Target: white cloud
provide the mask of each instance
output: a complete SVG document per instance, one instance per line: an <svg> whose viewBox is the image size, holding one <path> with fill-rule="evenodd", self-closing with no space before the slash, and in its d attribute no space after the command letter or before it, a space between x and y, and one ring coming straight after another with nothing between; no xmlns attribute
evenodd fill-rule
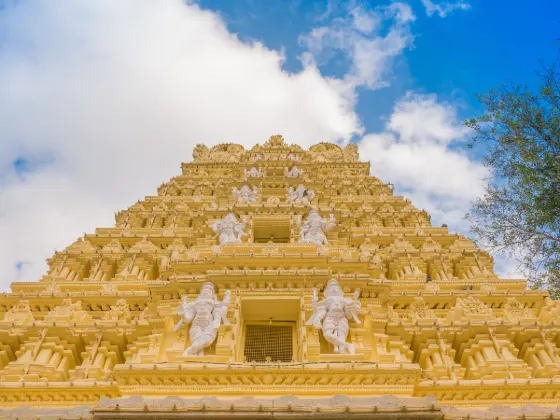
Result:
<svg viewBox="0 0 560 420"><path fill-rule="evenodd" d="M361 130L349 96L310 65L295 75L281 70L283 55L258 43L245 44L229 33L223 22L215 14L178 0L99 0L93 1L43 0L9 5L0 14L0 93L0 267L0 291L16 280L38 280L47 268L43 261L52 255L53 248L63 249L85 231L92 232L96 226L112 226L114 211L126 207L147 194L154 194L160 182L180 173L180 163L190 159L195 143L237 142L248 146L264 142L272 134L280 132L290 141L305 146L321 141L346 141ZM48 162L21 176L14 173L12 163L19 158Z"/></svg>
<svg viewBox="0 0 560 420"><path fill-rule="evenodd" d="M396 103L383 132L365 135L359 144L361 160L371 160L371 173L386 182L395 184L395 194L406 196L416 208L428 210L433 226L448 225L450 232L469 235L469 222L463 218L469 210L474 200L483 193L483 180L488 174L487 170L482 164L466 154L462 148L458 148L469 134L459 119L456 107L452 104L439 101L436 95L418 94L410 92ZM495 271L501 278L523 278L514 259L503 254L495 257Z"/></svg>
<svg viewBox="0 0 560 420"><path fill-rule="evenodd" d="M309 49L303 71L292 75L282 70L283 55L258 43L246 44L231 34L216 14L178 0L101 0L77 2L73 0L39 0L7 6L0 14L0 250L0 291L16 280L37 281L47 268L43 261L84 233L113 223L112 212L126 207L148 194L155 194L158 183L180 173L180 161L189 161L195 143L237 142L249 146L265 141L272 133L282 133L288 141L305 146L321 141L346 141L363 131L353 108L355 87L364 85L372 89L386 85L393 59L414 41L409 27L414 18L411 8L401 2L373 10L355 8L302 38ZM372 160L373 174L396 184L419 207L431 211L436 223L448 222L451 228L467 230L460 220L470 201L482 190L476 181L484 174L482 167L452 147L466 135L452 105L439 103L435 96L410 94L397 103L384 133L365 135L359 148L363 160ZM352 64L347 74L340 79L323 77L315 64L328 59L331 51L347 53ZM19 157L29 162L32 172L21 174L14 172L13 163ZM391 23L385 31L381 30L388 18Z"/></svg>
<svg viewBox="0 0 560 420"><path fill-rule="evenodd" d="M427 15L430 16L437 14L439 17L444 18L449 14L457 10L467 11L471 8L470 4L463 0L458 0L454 2L448 1L444 1L437 3L431 0L422 0Z"/></svg>
<svg viewBox="0 0 560 420"><path fill-rule="evenodd" d="M391 182L396 185L398 191L410 198L416 207L423 208L431 213L434 225L448 224L451 230L466 233L469 225L461 219L469 208L472 200L483 192L481 179L487 174L482 165L472 160L463 152L453 147L455 142L461 142L467 133L461 124L454 105L438 102L435 95L424 95L409 93L395 105L393 112L388 120L385 132L366 135L360 142L361 157L372 162L372 173L387 182Z"/></svg>
<svg viewBox="0 0 560 420"><path fill-rule="evenodd" d="M461 140L468 132L468 129L464 127L458 119L456 110L453 106L443 103L438 103L436 95L416 95L409 93L396 104L387 126L390 130L399 134L401 141L408 143L434 143L444 145L448 144L453 141Z"/></svg>
<svg viewBox="0 0 560 420"><path fill-rule="evenodd" d="M497 254L493 256L494 258L494 269L496 273L499 273L499 277L507 279L526 279L526 274L521 270L519 262L514 258L505 254Z"/></svg>
<svg viewBox="0 0 560 420"><path fill-rule="evenodd" d="M307 35L300 37L300 41L308 50L305 56L305 62L316 63L320 66L327 63L338 54L346 56L349 61L349 68L341 81L353 88L361 85L374 89L386 86L392 63L395 57L412 45L413 37L410 31L410 24L415 18L411 8L407 4L396 2L386 6L382 6L372 9L361 7L355 7L340 16L334 17L328 24L315 28ZM382 35L383 25L387 21L391 22L386 34Z"/></svg>

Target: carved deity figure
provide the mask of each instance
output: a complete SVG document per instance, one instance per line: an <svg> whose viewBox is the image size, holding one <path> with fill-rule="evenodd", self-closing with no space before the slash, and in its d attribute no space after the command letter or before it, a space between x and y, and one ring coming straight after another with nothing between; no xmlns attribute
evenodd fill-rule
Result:
<svg viewBox="0 0 560 420"><path fill-rule="evenodd" d="M44 320L48 322L74 322L80 324L89 324L91 321L91 317L86 310L83 310L81 301L79 300L73 303L69 297L63 300L62 303L46 314Z"/></svg>
<svg viewBox="0 0 560 420"><path fill-rule="evenodd" d="M541 309L539 316L539 321L542 323L549 323L560 320L560 301L556 300L553 300L549 298L545 298L545 303Z"/></svg>
<svg viewBox="0 0 560 420"><path fill-rule="evenodd" d="M27 323L31 323L35 320L28 300L21 300L6 312L4 316L3 320L0 321L0 325L4 324L8 325L12 324L19 325Z"/></svg>
<svg viewBox="0 0 560 420"><path fill-rule="evenodd" d="M127 321L130 317L130 310L129 305L125 299L119 299L115 304L110 306L110 310L106 316L108 320L117 321Z"/></svg>
<svg viewBox="0 0 560 420"><path fill-rule="evenodd" d="M486 320L493 317L493 312L491 308L487 306L484 302L469 295L465 298L458 298L454 307L450 309L447 315L448 321L463 321L473 319Z"/></svg>
<svg viewBox="0 0 560 420"><path fill-rule="evenodd" d="M245 177L249 178L250 177L262 177L264 176L262 172L257 169L256 167L252 167L248 172L245 168Z"/></svg>
<svg viewBox="0 0 560 420"><path fill-rule="evenodd" d="M422 297L415 297L413 303L409 307L409 318L413 320L435 318L434 311L430 309L428 305Z"/></svg>
<svg viewBox="0 0 560 420"><path fill-rule="evenodd" d="M249 203L257 201L258 193L258 188L255 186L253 186L252 190L249 186L245 185L238 189L234 186L232 189L233 198L238 202L244 202Z"/></svg>
<svg viewBox="0 0 560 420"><path fill-rule="evenodd" d="M167 247L167 251L171 252L170 253L170 258L172 262L178 261L179 260L181 255L185 253L187 249L183 242L181 238L177 238Z"/></svg>
<svg viewBox="0 0 560 420"><path fill-rule="evenodd" d="M289 171L286 167L285 170L285 176L288 177L297 177L303 174L303 171L296 166L293 166Z"/></svg>
<svg viewBox="0 0 560 420"><path fill-rule="evenodd" d="M306 221L301 225L299 243L313 243L320 247L324 244L328 245L329 244L325 233L334 227L336 223L336 221L333 214L330 215L328 220L323 219L316 210L311 210Z"/></svg>
<svg viewBox="0 0 560 420"><path fill-rule="evenodd" d="M296 188L290 187L287 194L287 201L292 203L299 204L310 205L310 201L312 200L315 195L315 190L307 190L303 184L299 184Z"/></svg>
<svg viewBox="0 0 560 420"><path fill-rule="evenodd" d="M346 298L341 287L336 279L332 279L328 281L327 286L324 292L324 299L319 302L317 295L317 290L313 288L313 313L310 319L306 323L306 325L312 325L316 328L322 330L324 338L330 343L334 345L334 352L342 354L348 353L353 354L356 352L354 346L346 341L349 331L349 320L353 320L358 324L362 324L357 315L361 307L359 300L359 290L355 291L353 298Z"/></svg>
<svg viewBox="0 0 560 420"><path fill-rule="evenodd" d="M68 298L67 299L63 299L62 304L55 307L51 312L56 314L65 315L70 314L74 312L82 311L82 304L81 300L79 300L73 303L72 304L72 299Z"/></svg>
<svg viewBox="0 0 560 420"><path fill-rule="evenodd" d="M533 310L524 306L521 302L511 296L503 306L503 317L506 321L511 322L518 322L524 320L531 319L535 317Z"/></svg>
<svg viewBox="0 0 560 420"><path fill-rule="evenodd" d="M212 345L216 339L219 328L222 322L226 325L231 325L226 316L231 296L231 292L227 290L223 301L218 301L214 291L214 285L208 282L203 284L199 296L193 301L189 303L186 297L182 297L182 304L177 308L177 312L181 317L181 319L174 328L176 332L183 324L187 325L190 324L189 334L191 345L184 351L183 356L193 355L204 356L204 349Z"/></svg>
<svg viewBox="0 0 560 420"><path fill-rule="evenodd" d="M219 239L220 246L223 246L227 244L237 244L241 243L241 237L248 235L243 232L245 227L245 221L241 222L238 222L234 214L230 213L222 219L215 221L212 227L213 230L216 234L214 238L218 237Z"/></svg>

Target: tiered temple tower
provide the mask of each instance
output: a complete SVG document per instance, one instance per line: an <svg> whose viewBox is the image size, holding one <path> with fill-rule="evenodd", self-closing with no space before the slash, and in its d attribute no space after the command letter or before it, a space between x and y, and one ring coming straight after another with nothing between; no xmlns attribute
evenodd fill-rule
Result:
<svg viewBox="0 0 560 420"><path fill-rule="evenodd" d="M370 164L359 161L357 146L321 143L306 149L285 143L281 136L274 136L249 150L235 144L195 147L193 162L182 164L182 174L159 187L157 193L116 214L116 225L84 236L49 259L49 272L38 282L12 283L12 292L0 295L0 418L200 418L300 417L303 413L320 418L485 418L560 418L560 305L543 291L527 290L525 281L500 279L494 274L492 258L463 236L430 224L430 216L403 197L393 195L393 187L370 175Z"/></svg>

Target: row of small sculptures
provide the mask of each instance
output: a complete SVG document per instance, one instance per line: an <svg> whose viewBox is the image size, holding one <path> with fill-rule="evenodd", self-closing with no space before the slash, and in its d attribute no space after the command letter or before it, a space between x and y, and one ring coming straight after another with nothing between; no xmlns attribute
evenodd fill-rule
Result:
<svg viewBox="0 0 560 420"><path fill-rule="evenodd" d="M353 298L345 297L341 287L336 279L330 279L324 291L324 299L319 301L316 289L313 289L312 307L313 311L312 315L306 324L321 330L325 339L334 346L334 352L342 354L355 354L354 346L346 341L349 331L349 319L357 323L361 323L358 317L361 305L358 299L359 291L355 292ZM183 356L195 355L204 356L204 349L210 346L216 339L220 324L229 325L230 323L226 316L231 298L231 292L227 289L223 302L217 299L212 282L207 282L202 287L199 295L193 302L188 302L186 297L182 297L182 304L176 309L181 318L175 326L173 331L178 331L182 326L190 324L189 333L191 345L184 351Z"/></svg>
<svg viewBox="0 0 560 420"><path fill-rule="evenodd" d="M312 200L315 196L315 190L307 190L303 184L299 184L295 189L293 187L289 187L286 197L287 202L297 204L310 205ZM235 201L242 203L252 203L257 202L259 193L258 188L254 185L251 189L248 185L244 185L239 190L236 186L232 188L232 194Z"/></svg>
<svg viewBox="0 0 560 420"><path fill-rule="evenodd" d="M298 242L304 244L316 244L317 246L328 245L328 241L325 233L332 229L337 224L333 214L330 214L329 218L325 219L313 208L309 214L306 221L301 224L301 220L298 218L298 225L301 225L300 236ZM216 220L211 227L216 234L214 238L218 238L220 246L231 244L238 244L242 242L242 237L248 234L244 232L246 224L246 220L239 222L233 213L230 213L222 219Z"/></svg>
<svg viewBox="0 0 560 420"><path fill-rule="evenodd" d="M303 170L299 169L297 166L293 166L289 171L286 167L284 170L284 176L287 177L298 177L303 174ZM260 170L255 167L254 167L249 170L250 171L245 170L245 176L246 178L253 177L264 177L264 174Z"/></svg>

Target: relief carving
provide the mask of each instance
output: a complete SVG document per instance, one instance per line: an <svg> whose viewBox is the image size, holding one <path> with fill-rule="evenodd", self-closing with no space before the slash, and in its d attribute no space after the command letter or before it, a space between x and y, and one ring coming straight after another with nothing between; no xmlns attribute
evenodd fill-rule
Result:
<svg viewBox="0 0 560 420"><path fill-rule="evenodd" d="M216 339L219 327L223 321L224 325L231 324L226 317L231 296L231 292L227 290L223 301L218 301L214 291L214 284L207 282L202 286L199 297L192 302L188 303L186 297L182 297L182 304L177 308L177 312L181 317L181 319L174 328L175 332L183 325L191 324L189 331L191 346L184 351L183 356L191 355L204 356L204 348L210 347Z"/></svg>
<svg viewBox="0 0 560 420"><path fill-rule="evenodd" d="M357 316L360 310L361 305L358 299L359 295L359 290L354 293L353 299L344 297L344 292L335 278L328 281L327 286L324 292L324 299L318 302L317 289L313 288L313 314L306 324L322 331L324 337L329 343L333 344L335 353L346 354L344 353L355 354L355 346L345 341L349 332L349 320L352 320L358 324L362 324Z"/></svg>

